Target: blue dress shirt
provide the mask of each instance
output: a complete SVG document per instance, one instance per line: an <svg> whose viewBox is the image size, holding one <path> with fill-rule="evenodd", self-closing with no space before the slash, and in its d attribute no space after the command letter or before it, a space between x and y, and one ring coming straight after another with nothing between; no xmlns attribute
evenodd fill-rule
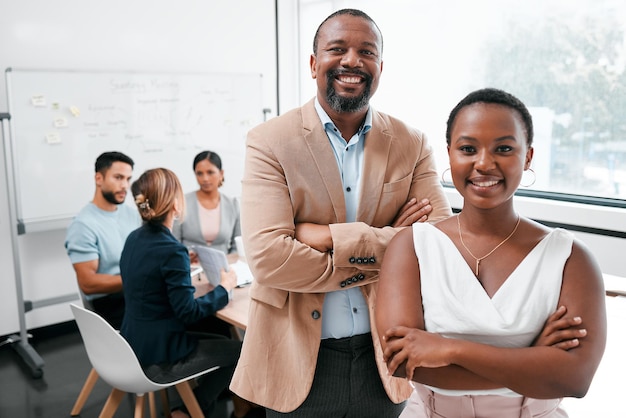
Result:
<svg viewBox="0 0 626 418"><path fill-rule="evenodd" d="M371 129L372 115L371 106L368 111L362 127L346 142L341 133L315 98L315 108L325 129L334 153L342 180L344 196L346 205L346 222L355 222L360 193L365 139L366 133ZM343 338L370 332L369 312L367 303L359 287L350 287L352 288L327 293L324 300L322 319L322 338Z"/></svg>

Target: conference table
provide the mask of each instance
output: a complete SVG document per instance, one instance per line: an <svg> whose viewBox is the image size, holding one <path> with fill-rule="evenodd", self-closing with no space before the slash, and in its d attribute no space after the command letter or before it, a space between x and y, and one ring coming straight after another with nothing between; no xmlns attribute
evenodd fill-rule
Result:
<svg viewBox="0 0 626 418"><path fill-rule="evenodd" d="M249 293L250 285L244 285L246 286L238 287L233 289L232 297L227 306L217 312L216 315L219 318L235 327L239 331L245 331L247 327L250 298Z"/></svg>
<svg viewBox="0 0 626 418"><path fill-rule="evenodd" d="M227 306L218 311L215 316L230 324L237 330L237 333L241 338L247 327L250 298L249 295L250 283L233 289L231 299ZM199 297L212 290L213 286L209 283L203 270L192 264L192 283L196 289L195 297ZM228 260L233 266L234 259Z"/></svg>

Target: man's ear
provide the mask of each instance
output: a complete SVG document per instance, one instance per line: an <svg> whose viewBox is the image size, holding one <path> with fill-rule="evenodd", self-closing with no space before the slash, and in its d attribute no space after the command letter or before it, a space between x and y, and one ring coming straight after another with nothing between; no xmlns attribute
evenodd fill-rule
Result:
<svg viewBox="0 0 626 418"><path fill-rule="evenodd" d="M316 69L316 58L315 54L311 54L310 59L310 68L312 80L317 78Z"/></svg>

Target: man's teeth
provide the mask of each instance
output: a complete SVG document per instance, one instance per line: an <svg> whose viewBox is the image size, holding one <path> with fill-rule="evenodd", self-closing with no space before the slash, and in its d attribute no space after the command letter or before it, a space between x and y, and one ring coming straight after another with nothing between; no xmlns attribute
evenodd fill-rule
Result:
<svg viewBox="0 0 626 418"><path fill-rule="evenodd" d="M360 77L347 77L343 76L345 77L339 77L339 80L346 83L353 83L355 84L360 83L361 79Z"/></svg>

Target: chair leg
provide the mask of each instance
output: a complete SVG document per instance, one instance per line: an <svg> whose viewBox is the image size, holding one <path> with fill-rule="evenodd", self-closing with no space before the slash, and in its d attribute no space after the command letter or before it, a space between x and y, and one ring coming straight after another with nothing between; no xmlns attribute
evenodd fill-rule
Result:
<svg viewBox="0 0 626 418"><path fill-rule="evenodd" d="M148 401L150 413L150 418L156 418L156 409L155 396L154 392L149 392L148 395Z"/></svg>
<svg viewBox="0 0 626 418"><path fill-rule="evenodd" d="M113 418L114 414L119 406L125 394L125 392L115 388L113 388L98 418Z"/></svg>
<svg viewBox="0 0 626 418"><path fill-rule="evenodd" d="M167 389L161 389L159 392L161 396L163 414L165 418L171 418L171 412L170 410Z"/></svg>
<svg viewBox="0 0 626 418"><path fill-rule="evenodd" d="M189 381L185 381L180 383L175 386L180 395L186 407L188 412L192 418L205 418L203 413L191 388Z"/></svg>
<svg viewBox="0 0 626 418"><path fill-rule="evenodd" d="M141 395L137 394L136 397L135 405L134 418L143 418L144 416L145 396L146 395L142 394Z"/></svg>
<svg viewBox="0 0 626 418"><path fill-rule="evenodd" d="M99 377L98 374L94 368L92 368L83 386L73 407L70 414L72 416L76 416L80 415L82 409L93 388Z"/></svg>
<svg viewBox="0 0 626 418"><path fill-rule="evenodd" d="M236 340L239 341L243 341L243 336L239 329L240 328L235 327L237 326L231 325L230 329L231 337Z"/></svg>

